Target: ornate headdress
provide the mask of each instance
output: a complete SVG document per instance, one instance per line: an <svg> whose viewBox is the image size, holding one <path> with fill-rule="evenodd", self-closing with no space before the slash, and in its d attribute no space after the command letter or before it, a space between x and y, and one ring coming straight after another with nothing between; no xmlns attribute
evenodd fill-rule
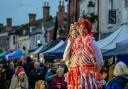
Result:
<svg viewBox="0 0 128 89"><path fill-rule="evenodd" d="M79 29L80 25L86 26L85 27L90 35L91 32L92 34L92 26L91 22L90 22L86 19L80 18L78 21L78 27Z"/></svg>

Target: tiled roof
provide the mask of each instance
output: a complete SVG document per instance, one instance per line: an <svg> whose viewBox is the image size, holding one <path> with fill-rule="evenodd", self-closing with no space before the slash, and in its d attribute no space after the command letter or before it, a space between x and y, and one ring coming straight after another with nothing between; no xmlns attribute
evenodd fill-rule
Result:
<svg viewBox="0 0 128 89"><path fill-rule="evenodd" d="M44 22L44 27L45 29L49 29L51 27L55 25L55 18L53 18L53 19L47 22Z"/></svg>
<svg viewBox="0 0 128 89"><path fill-rule="evenodd" d="M45 21L42 19L37 20L36 23L37 28L41 28L43 23L45 29L49 29L51 27L55 25L55 16L54 18L50 18L52 19L48 21Z"/></svg>

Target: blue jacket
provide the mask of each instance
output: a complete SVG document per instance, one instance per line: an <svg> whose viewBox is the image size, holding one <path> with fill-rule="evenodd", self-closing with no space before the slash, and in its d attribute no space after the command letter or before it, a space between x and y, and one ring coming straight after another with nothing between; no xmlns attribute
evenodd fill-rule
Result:
<svg viewBox="0 0 128 89"><path fill-rule="evenodd" d="M124 76L119 76L115 77L110 81L107 83L106 88L107 89L128 89L128 75L122 75ZM126 85L127 85L127 86L126 87Z"/></svg>

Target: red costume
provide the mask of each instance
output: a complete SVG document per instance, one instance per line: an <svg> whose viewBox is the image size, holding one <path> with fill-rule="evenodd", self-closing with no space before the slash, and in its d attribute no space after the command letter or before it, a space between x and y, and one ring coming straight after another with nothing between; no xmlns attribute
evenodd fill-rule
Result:
<svg viewBox="0 0 128 89"><path fill-rule="evenodd" d="M82 19L78 21L78 25L77 28L79 33L81 29L82 30L81 28L80 30L80 25L83 25L84 27L84 29L86 29L88 34L84 35L81 35L81 34L77 37L76 38L72 43L71 41L70 52L70 57L69 57L71 62L69 68L69 72L68 70L67 77L68 89L99 89L100 85L98 83L97 85L97 81L101 80L100 74L97 68L97 64L98 66L96 59L94 49L92 43L93 45L94 39L94 38L91 31L92 30L92 26L90 22L86 20Z"/></svg>

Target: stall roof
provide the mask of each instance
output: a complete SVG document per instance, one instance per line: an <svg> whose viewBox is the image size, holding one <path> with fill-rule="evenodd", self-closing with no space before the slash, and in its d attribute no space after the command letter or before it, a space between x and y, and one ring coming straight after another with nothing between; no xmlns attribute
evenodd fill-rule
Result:
<svg viewBox="0 0 128 89"><path fill-rule="evenodd" d="M98 45L102 51L103 52L107 50L110 50L116 48L116 43L118 43L124 40L128 39L128 25L122 25L119 29L104 39L99 41L98 40Z"/></svg>

